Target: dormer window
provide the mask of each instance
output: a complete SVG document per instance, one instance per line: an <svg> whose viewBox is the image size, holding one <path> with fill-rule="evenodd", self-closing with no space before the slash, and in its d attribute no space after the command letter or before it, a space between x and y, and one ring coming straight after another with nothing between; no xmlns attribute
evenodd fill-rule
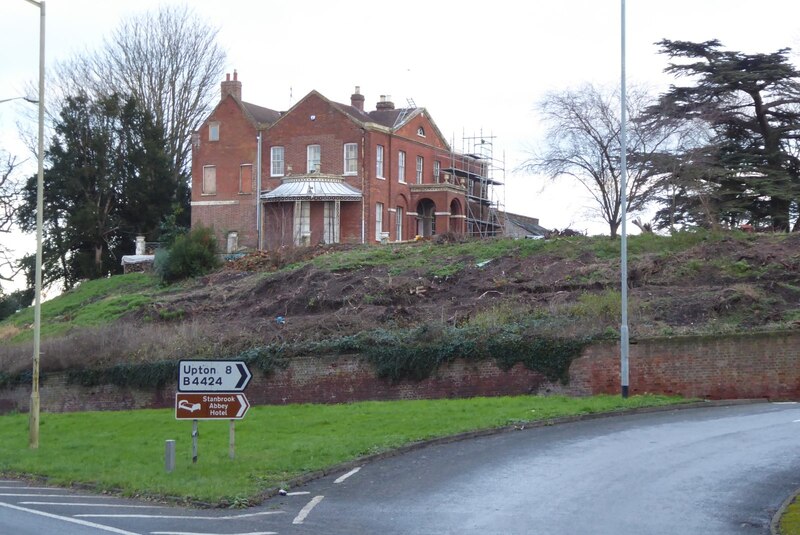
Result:
<svg viewBox="0 0 800 535"><path fill-rule="evenodd" d="M421 126L420 126L417 131L417 135L421 137L425 137L425 132L423 127Z"/></svg>

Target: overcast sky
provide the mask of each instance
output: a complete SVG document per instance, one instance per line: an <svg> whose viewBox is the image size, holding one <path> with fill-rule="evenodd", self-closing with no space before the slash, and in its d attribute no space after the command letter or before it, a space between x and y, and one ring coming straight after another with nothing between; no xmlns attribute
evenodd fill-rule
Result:
<svg viewBox="0 0 800 535"><path fill-rule="evenodd" d="M197 13L220 28L219 42L228 54L227 71L237 70L243 85L243 100L283 111L314 88L334 101L345 102L358 84L369 108L385 93L400 107L412 99L417 106L425 107L456 150L463 149L463 136L494 135L495 158L505 158L505 187L497 196L509 211L540 218L542 226L607 233L607 228L587 210L591 205L576 184L560 185L515 171L542 135L534 105L545 92L578 86L586 82L615 86L620 80L620 0L511 0L442 2L411 0L400 2L306 0L194 0L190 3ZM672 80L663 73L667 58L658 54L654 42L663 39L702 41L717 38L728 48L751 53L771 52L784 47L800 48L800 2L794 0L627 0L627 71L629 83L647 83L656 92L664 91ZM173 0L47 0L47 66L98 46L123 17L156 8ZM0 100L20 95L37 76L39 11L25 0L3 0L0 10ZM19 141L16 128L24 102L0 104L0 146L34 162Z"/></svg>

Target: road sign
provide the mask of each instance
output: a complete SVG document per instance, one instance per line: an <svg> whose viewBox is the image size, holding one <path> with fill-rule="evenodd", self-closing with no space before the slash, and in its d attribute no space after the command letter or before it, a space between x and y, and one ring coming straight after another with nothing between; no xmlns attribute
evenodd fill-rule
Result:
<svg viewBox="0 0 800 535"><path fill-rule="evenodd" d="M178 391L183 392L243 392L252 377L252 375L245 363L241 361L182 360L179 364L179 376Z"/></svg>
<svg viewBox="0 0 800 535"><path fill-rule="evenodd" d="M176 393L175 417L179 420L204 420L225 419L236 420L244 418L250 406L248 401L244 394L234 393L217 393L213 392L193 393L180 393Z"/></svg>

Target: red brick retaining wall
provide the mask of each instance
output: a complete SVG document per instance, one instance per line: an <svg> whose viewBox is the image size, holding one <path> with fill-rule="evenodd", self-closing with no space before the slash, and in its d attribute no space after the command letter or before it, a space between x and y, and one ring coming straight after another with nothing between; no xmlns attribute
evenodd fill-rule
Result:
<svg viewBox="0 0 800 535"><path fill-rule="evenodd" d="M252 404L272 404L313 402L334 403L374 399L407 399L509 395L555 391L576 395L619 392L619 348L617 343L599 343L588 348L570 367L570 382L567 386L549 384L542 376L518 365L506 373L489 361L479 363L458 361L438 371L433 377L419 382L407 381L392 383L378 379L367 362L355 356L295 358L287 368L265 378L257 369L245 393ZM630 394L661 393L713 399L755 398L800 399L800 333L789 332L715 337L685 337L641 340L630 345ZM156 392L111 386L87 387L68 385L62 374L48 374L40 387L42 411L54 412L166 407L174 406L174 386ZM30 385L0 390L0 413L28 410Z"/></svg>
<svg viewBox="0 0 800 535"><path fill-rule="evenodd" d="M800 399L800 332L783 332L779 333L756 333L724 336L682 337L642 340L629 346L630 394L653 393L678 394L688 397L719 399L767 398L774 399ZM614 343L592 345L571 365L569 391L576 393L619 393L619 345Z"/></svg>

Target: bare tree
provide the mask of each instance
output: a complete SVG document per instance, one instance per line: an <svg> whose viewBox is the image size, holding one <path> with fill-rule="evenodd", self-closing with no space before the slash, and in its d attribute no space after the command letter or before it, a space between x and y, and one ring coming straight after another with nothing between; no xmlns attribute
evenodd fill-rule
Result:
<svg viewBox="0 0 800 535"><path fill-rule="evenodd" d="M11 233L13 229L17 212L20 189L20 184L15 180L14 173L21 163L16 157L4 150L0 149L0 234L7 235ZM0 280L11 281L19 271L11 257L13 251L8 247L6 239L4 243L0 243L0 268L12 270L9 276L0 273Z"/></svg>
<svg viewBox="0 0 800 535"><path fill-rule="evenodd" d="M97 51L77 56L56 67L58 92L51 100L56 111L62 109L65 97L78 95L83 92L100 96L116 93L135 96L165 130L168 145L167 153L173 163L176 177L188 178L190 171L191 134L209 111L216 94L217 85L223 73L226 54L216 42L218 29L201 19L188 6L164 5L156 12L149 12L123 20Z"/></svg>
<svg viewBox="0 0 800 535"><path fill-rule="evenodd" d="M553 180L568 177L578 181L593 197L603 220L608 224L611 236L616 236L621 222L621 125L619 91L600 89L590 84L577 89L550 93L537 105L548 127L544 151L523 163L522 168L528 171L547 174ZM673 139L676 127L667 124L641 120L644 110L656 101L644 89L634 88L628 90L628 159L627 194L628 210L632 213L642 210L654 193L655 179L660 172L653 163L666 152Z"/></svg>

